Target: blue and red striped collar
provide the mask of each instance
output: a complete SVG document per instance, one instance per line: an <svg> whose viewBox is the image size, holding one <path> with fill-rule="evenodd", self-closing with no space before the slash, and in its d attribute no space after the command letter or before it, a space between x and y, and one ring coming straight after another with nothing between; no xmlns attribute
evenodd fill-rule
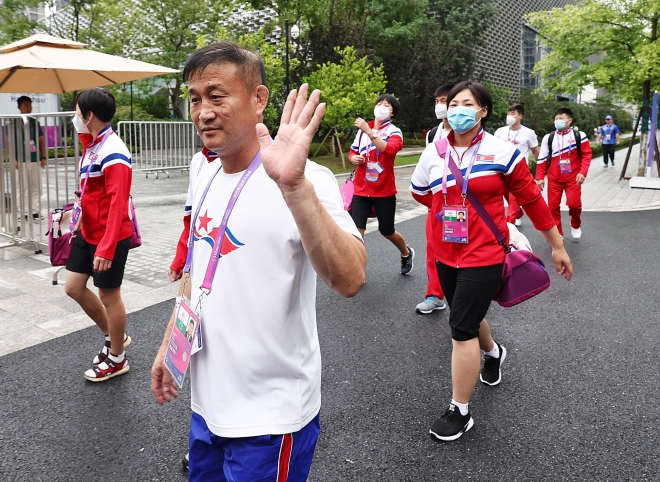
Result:
<svg viewBox="0 0 660 482"><path fill-rule="evenodd" d="M474 145L478 144L483 138L484 136L484 129L480 128L478 132L474 137L468 147L468 149ZM447 139L449 143L452 147L456 147L454 145L454 132L453 130L448 133Z"/></svg>
<svg viewBox="0 0 660 482"><path fill-rule="evenodd" d="M218 154L213 151L209 150L209 149L205 147L202 149L202 153L205 157L208 162L212 162L218 158Z"/></svg>
<svg viewBox="0 0 660 482"><path fill-rule="evenodd" d="M85 149L92 147L96 145L101 142L105 138L113 134L112 126L109 124L101 130L95 139L93 139L91 134L87 133L79 134L79 138Z"/></svg>

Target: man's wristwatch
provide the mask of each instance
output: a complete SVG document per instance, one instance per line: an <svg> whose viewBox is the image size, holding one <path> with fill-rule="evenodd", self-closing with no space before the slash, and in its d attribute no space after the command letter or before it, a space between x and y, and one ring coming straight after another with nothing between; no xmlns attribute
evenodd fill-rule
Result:
<svg viewBox="0 0 660 482"><path fill-rule="evenodd" d="M371 140L372 140L378 137L378 135L379 134L375 133L369 136Z"/></svg>

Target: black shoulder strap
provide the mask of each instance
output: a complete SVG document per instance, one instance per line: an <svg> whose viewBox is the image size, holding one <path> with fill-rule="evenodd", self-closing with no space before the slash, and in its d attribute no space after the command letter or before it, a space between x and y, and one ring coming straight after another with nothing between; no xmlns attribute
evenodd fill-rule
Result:
<svg viewBox="0 0 660 482"><path fill-rule="evenodd" d="M432 142L435 135L439 127L440 126L436 126L430 130L427 134L427 144L429 144Z"/></svg>
<svg viewBox="0 0 660 482"><path fill-rule="evenodd" d="M579 129L575 128L573 130L576 143L576 149L578 156L578 158L581 162L581 144L582 140L581 139L581 135Z"/></svg>
<svg viewBox="0 0 660 482"><path fill-rule="evenodd" d="M555 137L556 131L553 130L550 134L549 134L547 142L548 152L548 165L549 165L552 158L552 154L553 150L552 146L554 137Z"/></svg>

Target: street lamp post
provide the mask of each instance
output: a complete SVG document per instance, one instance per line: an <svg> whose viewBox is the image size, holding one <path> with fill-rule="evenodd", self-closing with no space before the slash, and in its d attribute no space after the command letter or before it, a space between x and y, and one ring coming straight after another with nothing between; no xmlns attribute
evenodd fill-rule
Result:
<svg viewBox="0 0 660 482"><path fill-rule="evenodd" d="M285 85L286 95L288 96L290 89L289 65L289 20L285 18L285 68L286 76Z"/></svg>
<svg viewBox="0 0 660 482"><path fill-rule="evenodd" d="M285 72L286 70L285 84L286 94L287 96L291 89L290 83L289 62L289 35L290 33L292 39L294 40L298 39L300 33L299 28L294 22L289 33L289 19L285 19Z"/></svg>

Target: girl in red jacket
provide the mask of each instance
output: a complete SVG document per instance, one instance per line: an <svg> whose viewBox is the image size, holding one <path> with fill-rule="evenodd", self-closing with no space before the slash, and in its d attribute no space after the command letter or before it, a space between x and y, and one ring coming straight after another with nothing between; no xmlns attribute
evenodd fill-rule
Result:
<svg viewBox="0 0 660 482"><path fill-rule="evenodd" d="M113 132L110 123L116 109L114 95L102 88L91 88L80 93L77 99L76 113L73 122L84 148L80 166L80 188L82 192L77 198L80 209L80 229L76 233L66 268L68 272L65 285L65 292L78 303L99 327L105 337L105 344L92 362L93 367L83 374L88 381L99 382L128 372L130 368L124 350L132 340L125 334L126 314L120 291L131 238L132 226L128 211L128 203L132 179L131 156L123 141ZM86 286L90 276L99 291L99 298Z"/></svg>
<svg viewBox="0 0 660 482"><path fill-rule="evenodd" d="M486 88L475 82L465 81L457 84L448 95L448 121L452 129L448 136L445 152L441 158L434 144L429 145L422 155L411 180L411 189L416 200L431 208L433 215L433 249L441 285L451 310L449 321L452 332L452 399L448 409L434 423L429 433L441 440L455 440L474 425L468 405L478 377L487 385L498 385L501 380L500 367L506 356L506 348L492 339L489 326L484 317L500 283L505 253L488 227L466 199L447 167L450 156L458 166L472 192L476 195L508 240L508 231L503 200L507 193L513 194L533 223L553 247L552 256L559 274L571 279L572 265L554 221L521 153L510 143L497 139L483 130L483 125L492 113L492 99ZM485 353L485 362L480 376L481 350Z"/></svg>

